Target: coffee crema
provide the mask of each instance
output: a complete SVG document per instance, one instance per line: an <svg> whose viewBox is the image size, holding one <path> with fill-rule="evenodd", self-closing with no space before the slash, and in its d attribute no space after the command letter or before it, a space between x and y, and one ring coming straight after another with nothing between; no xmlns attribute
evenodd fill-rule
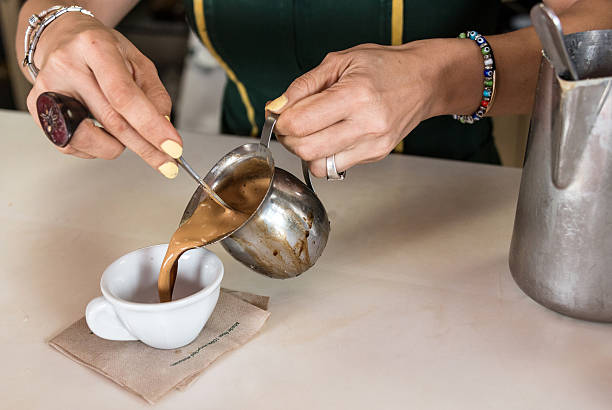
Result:
<svg viewBox="0 0 612 410"><path fill-rule="evenodd" d="M166 254L162 263L158 279L158 290L160 302L168 302L172 300L172 294L177 275L179 258L187 250L213 243L223 238L238 228L255 212L267 193L271 178L269 166L266 162L260 159L250 159L237 165L233 173L223 181L223 185L214 190L232 209L225 208L208 196L199 204L191 217L181 225L171 237Z"/></svg>

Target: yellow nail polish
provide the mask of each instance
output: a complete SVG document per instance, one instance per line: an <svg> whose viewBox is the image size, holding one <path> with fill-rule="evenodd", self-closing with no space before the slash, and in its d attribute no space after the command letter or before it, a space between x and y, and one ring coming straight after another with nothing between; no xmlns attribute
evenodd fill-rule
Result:
<svg viewBox="0 0 612 410"><path fill-rule="evenodd" d="M160 166L158 169L163 175L169 179L171 179L175 178L178 174L178 167L174 162L168 161Z"/></svg>
<svg viewBox="0 0 612 410"><path fill-rule="evenodd" d="M266 109L272 112L276 113L280 110L286 105L288 101L287 97L283 94L282 95L269 103L265 106Z"/></svg>
<svg viewBox="0 0 612 410"><path fill-rule="evenodd" d="M161 144L161 148L162 150L173 158L180 158L182 155L183 149L181 145L176 142L172 140L166 140Z"/></svg>

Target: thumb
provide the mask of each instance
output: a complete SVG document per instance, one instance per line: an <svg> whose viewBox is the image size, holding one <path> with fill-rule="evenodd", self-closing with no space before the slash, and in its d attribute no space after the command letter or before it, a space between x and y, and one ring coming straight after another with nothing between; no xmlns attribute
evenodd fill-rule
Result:
<svg viewBox="0 0 612 410"><path fill-rule="evenodd" d="M325 58L320 65L302 75L294 80L284 93L281 96L266 104L265 109L277 114L281 113L294 104L307 97L320 92L337 82L345 68L345 64L343 64L344 57L336 53L329 53Z"/></svg>

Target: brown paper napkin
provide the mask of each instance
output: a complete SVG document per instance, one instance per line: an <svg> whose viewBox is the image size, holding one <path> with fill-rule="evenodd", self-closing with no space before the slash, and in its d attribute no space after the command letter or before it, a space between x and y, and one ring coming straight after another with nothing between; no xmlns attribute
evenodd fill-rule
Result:
<svg viewBox="0 0 612 410"><path fill-rule="evenodd" d="M173 389L186 390L208 366L221 355L239 347L247 342L258 333L270 314L266 311L269 298L244 292L222 289L216 307L201 333L191 344L175 350L161 350L152 348L138 341L111 341L99 338L89 330L84 317L73 324L49 341L50 345L71 359L96 371L153 404Z"/></svg>

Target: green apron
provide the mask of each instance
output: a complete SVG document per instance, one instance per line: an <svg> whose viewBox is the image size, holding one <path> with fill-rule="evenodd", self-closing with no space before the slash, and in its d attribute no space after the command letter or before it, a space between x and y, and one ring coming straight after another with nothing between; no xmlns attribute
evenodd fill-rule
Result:
<svg viewBox="0 0 612 410"><path fill-rule="evenodd" d="M397 0L185 0L188 22L200 39L225 70L229 79L223 96L222 133L257 136L263 124L265 103L281 95L293 80L319 64L328 52L346 49L362 43L399 44L419 39L457 36L459 32L473 29L486 34L494 33L500 6L499 0L425 0L419 1ZM447 115L424 121L405 137L398 150L407 154L480 162L499 163L499 158L492 137L492 126L489 118L472 125L462 124Z"/></svg>

